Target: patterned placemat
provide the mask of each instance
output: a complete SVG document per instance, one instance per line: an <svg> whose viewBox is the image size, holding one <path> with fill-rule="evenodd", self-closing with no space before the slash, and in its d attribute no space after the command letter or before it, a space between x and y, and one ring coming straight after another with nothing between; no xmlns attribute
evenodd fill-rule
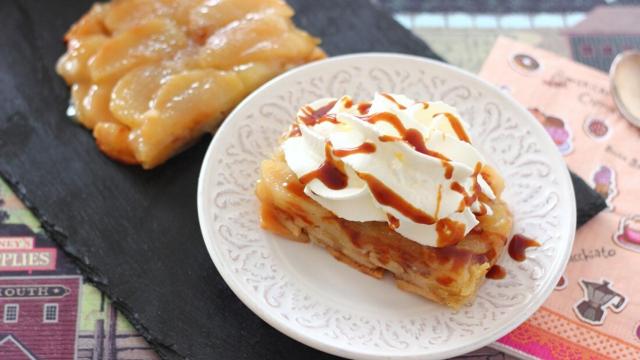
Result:
<svg viewBox="0 0 640 360"><path fill-rule="evenodd" d="M607 74L551 53L507 38L499 38L479 75L497 85L529 109L545 128L572 170L585 179L607 201L608 209L591 220L578 230L568 266L556 289L538 312L516 330L498 341L499 346L541 358L612 359L636 359L640 357L640 303L635 296L640 290L640 284L636 279L640 249L640 206L637 201L640 185L635 176L640 176L640 129L634 127L620 116L609 93L609 82Z"/></svg>
<svg viewBox="0 0 640 360"><path fill-rule="evenodd" d="M50 360L67 360L71 359L86 360L113 360L120 359L157 360L158 356L122 315L116 309L105 295L84 280L76 266L44 232L38 220L15 195L6 182L0 179L0 310L2 315L0 323L0 359L7 360L35 359Z"/></svg>

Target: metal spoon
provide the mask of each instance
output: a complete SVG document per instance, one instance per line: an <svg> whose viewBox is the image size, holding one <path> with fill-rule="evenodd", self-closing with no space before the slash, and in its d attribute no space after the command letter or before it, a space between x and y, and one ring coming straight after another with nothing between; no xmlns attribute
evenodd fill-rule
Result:
<svg viewBox="0 0 640 360"><path fill-rule="evenodd" d="M633 125L640 127L640 51L635 51L626 51L617 55L612 63L609 74L611 93L615 103L621 114Z"/></svg>

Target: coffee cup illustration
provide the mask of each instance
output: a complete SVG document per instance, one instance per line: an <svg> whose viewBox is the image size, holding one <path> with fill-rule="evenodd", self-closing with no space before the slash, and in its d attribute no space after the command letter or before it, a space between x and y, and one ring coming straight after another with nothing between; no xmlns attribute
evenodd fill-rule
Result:
<svg viewBox="0 0 640 360"><path fill-rule="evenodd" d="M636 252L640 252L640 215L632 215L634 216L624 217L620 220L618 231L614 235L614 242L622 247Z"/></svg>
<svg viewBox="0 0 640 360"><path fill-rule="evenodd" d="M530 108L528 109L531 113L543 126L551 138L558 148L559 151L564 155L569 153L573 150L572 143L572 135L570 130L565 121L558 117L547 114L537 108Z"/></svg>

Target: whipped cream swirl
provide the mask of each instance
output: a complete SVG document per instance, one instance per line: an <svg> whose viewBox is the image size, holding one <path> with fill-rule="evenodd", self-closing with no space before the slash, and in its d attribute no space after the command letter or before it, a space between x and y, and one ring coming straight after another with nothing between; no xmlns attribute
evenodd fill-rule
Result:
<svg viewBox="0 0 640 360"><path fill-rule="evenodd" d="M481 193L491 200L496 197L479 172L486 161L472 145L464 123L454 108L442 102L416 102L402 95L377 93L371 103L354 104L347 95L339 99L321 99L301 108L297 115L297 121L282 146L287 164L305 186L304 193L339 217L351 221L386 221L392 229L411 240L424 245L439 247L452 245L461 240L478 223L477 216L491 212L490 206L478 200Z"/></svg>

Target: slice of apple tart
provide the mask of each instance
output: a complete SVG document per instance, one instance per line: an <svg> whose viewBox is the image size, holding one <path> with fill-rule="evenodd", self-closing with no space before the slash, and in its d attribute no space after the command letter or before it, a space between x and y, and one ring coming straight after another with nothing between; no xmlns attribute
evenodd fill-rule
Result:
<svg viewBox="0 0 640 360"><path fill-rule="evenodd" d="M157 166L193 142L203 133L213 131L229 111L245 96L267 80L290 68L326 56L318 46L319 40L300 30L292 23L293 10L282 0L114 0L108 3L97 3L65 34L68 50L58 61L57 71L71 87L71 98L77 120L92 130L99 148L107 155L122 162L142 165L145 169Z"/></svg>
<svg viewBox="0 0 640 360"><path fill-rule="evenodd" d="M454 108L440 102L415 102L405 96L378 93L372 102L356 104L347 96L338 99L322 99L300 109L295 123L283 138L281 146L273 157L263 162L256 192L261 202L261 221L264 228L293 240L318 244L326 249L337 259L373 277L381 278L385 271L392 273L399 288L455 308L472 301L487 273L503 252L512 224L512 217L506 204L500 197L504 184L502 179L473 146L462 121Z"/></svg>

